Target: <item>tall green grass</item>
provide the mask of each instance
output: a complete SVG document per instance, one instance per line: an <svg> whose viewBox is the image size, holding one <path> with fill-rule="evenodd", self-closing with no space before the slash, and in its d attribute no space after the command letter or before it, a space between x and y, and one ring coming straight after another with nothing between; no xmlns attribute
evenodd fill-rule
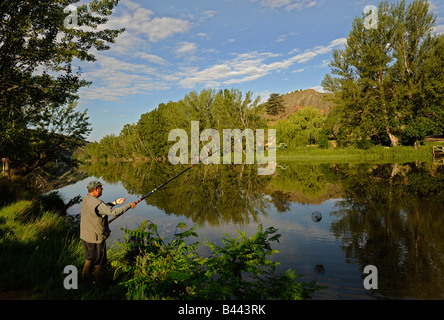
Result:
<svg viewBox="0 0 444 320"><path fill-rule="evenodd" d="M0 291L12 291L19 292L19 298L28 299L60 299L67 298L71 293L63 288L63 280L65 276L63 272L65 265L76 265L79 269L83 263L83 248L69 218L56 211L46 211L39 202L28 200L19 200L2 207L0 213Z"/></svg>

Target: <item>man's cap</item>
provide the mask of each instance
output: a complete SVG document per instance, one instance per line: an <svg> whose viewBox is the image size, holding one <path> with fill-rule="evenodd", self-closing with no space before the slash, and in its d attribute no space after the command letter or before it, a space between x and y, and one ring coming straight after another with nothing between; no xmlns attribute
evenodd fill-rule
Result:
<svg viewBox="0 0 444 320"><path fill-rule="evenodd" d="M101 182L100 182L96 180L97 181L93 181L89 182L89 183L87 187L89 189L94 189L100 186L102 186Z"/></svg>

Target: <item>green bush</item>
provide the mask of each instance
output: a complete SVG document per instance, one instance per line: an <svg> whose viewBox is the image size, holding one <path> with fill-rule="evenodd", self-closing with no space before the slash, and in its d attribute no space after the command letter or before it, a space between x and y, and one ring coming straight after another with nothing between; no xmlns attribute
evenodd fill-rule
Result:
<svg viewBox="0 0 444 320"><path fill-rule="evenodd" d="M356 140L355 143L356 147L359 149L367 150L374 146L375 145L373 141L371 140Z"/></svg>
<svg viewBox="0 0 444 320"><path fill-rule="evenodd" d="M326 134L322 133L321 132L319 139L318 144L321 149L328 149L328 136Z"/></svg>
<svg viewBox="0 0 444 320"><path fill-rule="evenodd" d="M309 299L314 292L321 289L315 282L303 283L296 280L301 276L296 274L292 269L280 274L275 274L275 269L278 263L270 261L267 257L277 252L271 248L270 242L279 241L280 235L276 234L277 230L271 227L264 231L262 225L259 226L256 234L249 238L245 232L239 232L238 238L232 238L227 235L222 239L223 246L215 245L206 240L205 245L211 249L211 256L204 258L196 253L199 242L189 243L189 236L197 237L196 228L189 229L183 222L178 225L174 237L168 243L157 234L157 226L146 221L135 231L125 230L127 236L125 242L119 244L119 248L114 253L115 259L112 264L114 268L114 278L119 280L120 285L127 288L127 299Z"/></svg>

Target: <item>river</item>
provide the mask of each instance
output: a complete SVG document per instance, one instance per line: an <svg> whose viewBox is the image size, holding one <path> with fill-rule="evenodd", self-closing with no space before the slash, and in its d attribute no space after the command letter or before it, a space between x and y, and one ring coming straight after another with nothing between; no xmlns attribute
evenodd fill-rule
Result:
<svg viewBox="0 0 444 320"><path fill-rule="evenodd" d="M301 281L315 280L317 284L329 287L316 293L313 299L361 300L366 299L444 299L444 167L428 163L382 164L315 164L282 162L273 176L258 176L254 166L230 165L203 165L195 167L149 197L111 224L112 235L108 241L109 246L114 242L123 240L124 228L135 229L145 220L152 221L166 237L172 235L177 224L182 221L190 227L198 225L199 242L203 243L206 238L214 243L220 243L224 233L234 236L240 231L246 231L251 237L260 225L277 228L281 241L272 245L280 252L272 256L272 260L280 262L278 271L292 269L302 276ZM84 166L89 178L57 190L66 201L86 193L86 186L90 180L97 179L104 184L102 199L106 202L121 197L133 202L185 168L161 163L111 163ZM364 279L372 275L372 285L377 284L377 288L365 289ZM80 203L69 208L68 214L80 214ZM373 265L378 272L364 273L364 267ZM314 213L320 217L320 222L313 218ZM203 245L200 254L207 254Z"/></svg>

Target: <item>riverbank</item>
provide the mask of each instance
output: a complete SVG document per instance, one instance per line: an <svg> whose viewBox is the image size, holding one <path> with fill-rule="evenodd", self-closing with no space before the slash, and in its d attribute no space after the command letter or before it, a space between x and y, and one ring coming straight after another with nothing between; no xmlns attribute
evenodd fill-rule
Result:
<svg viewBox="0 0 444 320"><path fill-rule="evenodd" d="M444 146L444 140L438 140L434 141L430 140L421 145L416 148L412 146L399 146L395 148L391 147L376 146L366 149L359 149L355 147L340 147L334 148L330 145L328 149L321 148L317 145L307 146L294 149L284 149L276 151L276 158L277 162L283 162L287 161L292 162L329 163L403 163L419 161L420 162L433 162L433 157L432 153L433 146ZM102 161L119 163L134 162L136 163L157 161L164 162L169 162L167 157L151 158L142 157L130 158L107 158ZM82 161L89 163L101 162L103 159L83 159ZM243 160L245 160L245 154L242 154ZM219 163L223 163L222 156Z"/></svg>
<svg viewBox="0 0 444 320"><path fill-rule="evenodd" d="M309 146L293 150L286 149L277 151L276 156L278 162L292 161L297 162L328 163L350 163L367 162L371 163L375 162L380 163L403 163L419 161L420 162L433 162L432 149L434 145L443 145L443 142L427 142L417 148L409 146L399 146L395 148L377 146L367 149L360 149L351 147L343 148L334 148L322 149L317 146Z"/></svg>

